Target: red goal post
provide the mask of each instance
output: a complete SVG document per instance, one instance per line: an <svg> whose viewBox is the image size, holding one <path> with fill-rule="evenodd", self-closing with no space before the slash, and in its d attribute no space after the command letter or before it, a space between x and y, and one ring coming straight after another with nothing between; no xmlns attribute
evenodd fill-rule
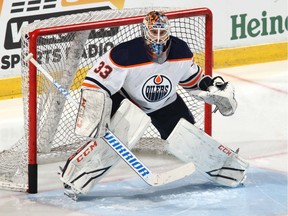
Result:
<svg viewBox="0 0 288 216"><path fill-rule="evenodd" d="M53 18L28 25L22 32L22 81L23 101L25 114L24 118L26 135L11 148L13 152L23 151L23 145L27 150L28 163L22 160L18 163L26 163L26 165L17 166L15 173L19 173L19 169L27 169L29 172L21 171L22 175L27 175L27 182L15 183L10 179L11 186L7 189L16 189L20 187L30 193L37 193L38 189L37 165L39 162L39 158L47 163L60 160L64 160L85 141L73 133L73 128L77 111L41 74L33 64L24 61L28 53L32 53L37 60L53 77L59 83L66 88L74 99L78 101L79 97L79 89L87 71L103 53L120 43L142 35L139 25L147 13L152 10L160 10L165 12L171 22L172 28L172 34L186 41L195 55L195 61L204 69L206 74L212 75L212 65L213 61L212 48L212 12L206 8L185 9L169 8L131 8L131 9L99 11ZM211 106L201 102L197 102L181 89L177 89L178 93L182 96L196 119L198 126L211 135L212 127ZM144 139L157 138L157 132L153 126L147 131ZM0 171L0 188L3 187Z"/></svg>

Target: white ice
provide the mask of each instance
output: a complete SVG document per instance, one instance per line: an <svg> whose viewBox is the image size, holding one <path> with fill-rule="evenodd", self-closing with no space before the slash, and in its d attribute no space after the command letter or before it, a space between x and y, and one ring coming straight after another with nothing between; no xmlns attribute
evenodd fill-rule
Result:
<svg viewBox="0 0 288 216"><path fill-rule="evenodd" d="M21 216L58 216L62 215L77 216L87 215L108 216L152 215L187 216L216 216L231 215L260 216L287 215L287 179L288 101L288 60L268 63L215 70L214 75L220 75L234 84L236 88L236 97L238 101L238 110L232 117L223 117L219 112L213 115L213 137L233 149L240 148L240 154L250 162L247 180L243 186L233 189L219 186L214 184L198 173L176 182L160 187L149 187L140 179L122 162L115 167L113 171L102 180L91 193L75 202L64 196L62 186L57 174L59 163L39 166L39 194L30 194L0 190L0 216ZM0 102L0 149L6 149L23 135L23 111L21 99L13 99ZM153 170L161 171L177 167L182 163L170 156L145 154L138 156Z"/></svg>

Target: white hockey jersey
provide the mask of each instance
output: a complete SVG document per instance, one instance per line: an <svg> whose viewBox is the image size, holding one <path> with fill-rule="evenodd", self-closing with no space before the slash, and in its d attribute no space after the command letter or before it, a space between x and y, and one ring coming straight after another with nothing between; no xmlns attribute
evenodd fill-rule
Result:
<svg viewBox="0 0 288 216"><path fill-rule="evenodd" d="M147 113L155 111L173 102L176 98L176 86L180 85L187 90L191 89L195 89L203 74L201 69L193 60L193 55L186 43L178 38L171 36L171 48L166 62L162 64L155 63L150 61L147 55L143 39L139 38L120 44L112 49L100 58L98 62L89 71L83 83L84 87L104 88L111 96L119 91L141 108Z"/></svg>

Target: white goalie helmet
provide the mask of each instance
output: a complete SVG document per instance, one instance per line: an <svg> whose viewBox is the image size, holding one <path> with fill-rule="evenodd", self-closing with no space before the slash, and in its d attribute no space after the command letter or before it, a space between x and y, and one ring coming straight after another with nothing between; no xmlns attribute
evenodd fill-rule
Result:
<svg viewBox="0 0 288 216"><path fill-rule="evenodd" d="M154 62L161 64L165 62L168 56L170 48L170 25L169 21L167 17L164 13L156 11L152 11L147 14L143 20L142 29L143 37L145 41L145 44L149 58Z"/></svg>

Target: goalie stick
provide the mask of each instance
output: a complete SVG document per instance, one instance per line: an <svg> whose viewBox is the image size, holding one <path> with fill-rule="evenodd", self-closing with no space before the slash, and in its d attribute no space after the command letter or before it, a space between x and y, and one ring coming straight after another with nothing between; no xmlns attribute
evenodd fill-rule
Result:
<svg viewBox="0 0 288 216"><path fill-rule="evenodd" d="M112 132L106 127L106 134L102 138L133 170L136 174L144 180L148 185L153 186L158 186L166 184L183 178L194 173L195 167L193 163L188 163L172 170L160 173L154 173L131 152ZM46 78L53 83L58 90L65 96L67 100L73 104L74 106L78 108L78 104L72 97L60 84L56 82L53 78L34 58L32 53L29 53L25 59L28 63L30 61ZM119 146L121 146L121 151L119 151Z"/></svg>

